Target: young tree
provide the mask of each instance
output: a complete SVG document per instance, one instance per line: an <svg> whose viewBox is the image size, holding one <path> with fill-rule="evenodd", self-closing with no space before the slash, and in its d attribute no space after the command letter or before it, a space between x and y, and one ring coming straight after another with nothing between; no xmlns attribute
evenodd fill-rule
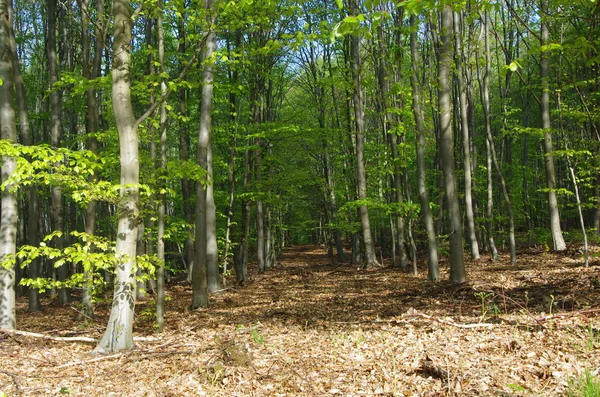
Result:
<svg viewBox="0 0 600 397"><path fill-rule="evenodd" d="M437 281L439 277L438 252L437 239L435 232L426 181L425 152L425 138L424 115L421 94L421 83L418 79L420 59L417 38L417 33L419 26L419 19L411 14L410 53L411 51L411 76L412 98L412 108L417 134L416 154L417 160L417 173L418 189L422 216L425 224L427 235L428 265L428 278L433 281Z"/></svg>
<svg viewBox="0 0 600 397"><path fill-rule="evenodd" d="M351 38L351 54L350 59L352 76L354 84L353 91L353 98L356 144L356 157L358 193L359 200L363 201L359 208L362 234L365 251L364 267L380 266L376 258L374 243L372 237L368 207L365 202L367 199L367 181L364 154L365 135L364 118L364 94L362 84L362 59L360 45L360 36L357 31ZM350 4L350 10L355 12L359 9L353 0L352 0Z"/></svg>
<svg viewBox="0 0 600 397"><path fill-rule="evenodd" d="M470 143L470 134L468 117L467 86L465 82L463 65L465 57L462 44L462 34L460 30L462 20L461 16L458 12L454 12L454 35L456 75L459 94L459 114L462 138L463 159L464 167L465 214L468 227L466 232L468 233L472 259L476 260L480 258L479 247L476 235L475 220L473 207L472 188L472 170Z"/></svg>
<svg viewBox="0 0 600 397"><path fill-rule="evenodd" d="M208 306L208 291L219 289L218 276L218 261L216 241L214 198L212 196L213 189L208 187L213 181L211 173L212 169L211 161L212 157L210 138L211 131L214 70L212 55L216 50L216 34L213 26L214 20L212 0L205 0L205 5L208 34L203 51L202 60L203 65L202 74L202 84L200 104L200 122L197 149L197 162L206 171L207 179L205 183L197 182L196 191L196 233L194 266L192 276L193 294L191 308L195 309Z"/></svg>
<svg viewBox="0 0 600 397"><path fill-rule="evenodd" d="M454 145L452 121L451 86L450 74L452 63L452 51L453 13L451 5L447 4L441 9L440 28L440 42L438 50L438 107L440 123L440 135L439 148L444 178L444 186L448 208L448 217L450 229L450 281L454 283L462 283L466 281L464 258L462 228L456 180L454 153Z"/></svg>
<svg viewBox="0 0 600 397"><path fill-rule="evenodd" d="M51 147L58 148L60 144L62 124L61 98L59 90L54 86L59 80L57 66L56 38L57 6L57 0L48 0L47 51L49 80L51 89L50 96L51 114L50 133ZM53 231L64 232L63 196L60 186L52 186L51 197L51 218ZM59 291L59 302L64 305L70 301L70 293L67 288L61 287ZM69 275L68 267L64 264L58 267L57 273L59 281L65 281ZM61 235L54 237L54 244L57 249L62 249L64 246L64 239Z"/></svg>
<svg viewBox="0 0 600 397"><path fill-rule="evenodd" d="M544 135L544 160L546 177L546 181L548 192L548 205L550 220L550 230L554 245L555 251L563 251L567 248L562 234L556 189L557 185L553 151L553 141L551 127L549 96L550 95L549 76L549 50L548 5L548 0L540 0L540 7L541 30L540 43L541 47L540 68L540 75L542 84L540 101L542 122L542 127Z"/></svg>

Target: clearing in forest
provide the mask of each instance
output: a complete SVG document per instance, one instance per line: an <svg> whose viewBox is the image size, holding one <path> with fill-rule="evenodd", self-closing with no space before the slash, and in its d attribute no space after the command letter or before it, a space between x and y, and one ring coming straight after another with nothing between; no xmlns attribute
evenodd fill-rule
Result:
<svg viewBox="0 0 600 397"><path fill-rule="evenodd" d="M286 249L277 267L254 277L252 282L211 296L210 309L188 312L191 290L185 281L168 284L166 333L158 335L153 332L153 300L141 301L136 307L136 349L118 354L98 357L89 356L93 343L52 340L0 332L0 390L10 396L70 395L75 396L310 396L343 395L432 396L563 395L586 370L597 372L600 367L600 272L597 262L590 268L579 267L580 259L543 252L520 253L518 265L510 266L506 257L494 263L484 260L467 264L469 282L462 285L428 282L424 273L414 277L390 268L362 270L347 263L332 263L321 246L299 246ZM76 321L77 312L70 307L57 307L46 298L43 313L27 314L25 300L18 301L18 329L54 336L98 338L104 329L108 313L107 303L100 304L95 321Z"/></svg>

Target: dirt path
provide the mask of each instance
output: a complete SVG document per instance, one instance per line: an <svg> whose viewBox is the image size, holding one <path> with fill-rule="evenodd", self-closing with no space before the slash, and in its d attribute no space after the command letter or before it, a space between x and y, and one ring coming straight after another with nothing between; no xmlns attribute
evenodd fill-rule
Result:
<svg viewBox="0 0 600 397"><path fill-rule="evenodd" d="M363 271L349 264L333 264L321 248L312 246L287 249L276 268L255 277L251 283L211 296L211 308L190 313L187 309L191 294L188 284L181 282L168 285L167 330L163 335L153 334L153 301L140 302L136 309L136 350L98 359L88 356L91 344L46 341L0 333L0 390L11 396L73 395L82 396L311 396L339 395L437 396L564 395L571 381L585 372L600 370L600 318L594 310L599 308L600 274L598 266L587 269L574 266L575 259L538 252L520 255L518 266L511 267L505 259L493 264L486 261L468 264L470 283L462 286L427 282L425 274L415 277L388 268ZM106 320L106 303L100 306L96 322L75 322L76 310L53 306L38 314L26 314L26 301L19 300L19 329L56 335L100 336ZM556 318L547 318L550 312L559 314Z"/></svg>

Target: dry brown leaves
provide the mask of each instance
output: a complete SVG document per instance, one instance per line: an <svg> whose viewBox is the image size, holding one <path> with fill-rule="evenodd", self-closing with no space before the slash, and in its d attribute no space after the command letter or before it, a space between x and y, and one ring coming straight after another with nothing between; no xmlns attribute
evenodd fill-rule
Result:
<svg viewBox="0 0 600 397"><path fill-rule="evenodd" d="M428 283L425 273L414 277L389 268L359 271L355 265L331 263L320 247L297 247L286 250L279 266L245 286L232 288L211 297L211 308L192 312L187 310L191 294L189 286L182 282L168 285L167 331L160 335L153 332L152 300L137 303L135 350L102 357L90 356L90 343L59 341L0 333L0 390L11 396L43 396L47 395L100 396L433 396L564 395L571 380L588 371L600 370L600 303L600 269L597 264L587 269L578 266L578 259L541 252L520 254L517 266L510 266L506 257L495 263L484 260L468 264L469 284L457 286L446 282ZM20 299L18 309L19 329L55 336L100 338L107 316L106 304L98 308L98 318L93 322L76 321L76 311L47 302L43 313L27 314L25 300Z"/></svg>

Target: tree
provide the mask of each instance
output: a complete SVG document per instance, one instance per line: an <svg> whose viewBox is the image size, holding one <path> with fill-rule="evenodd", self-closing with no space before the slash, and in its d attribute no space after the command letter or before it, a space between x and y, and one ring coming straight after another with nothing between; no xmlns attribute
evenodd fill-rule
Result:
<svg viewBox="0 0 600 397"><path fill-rule="evenodd" d="M440 135L439 148L444 179L444 187L448 209L448 214L450 230L450 281L454 283L463 283L466 279L464 261L463 243L461 219L456 182L454 155L454 145L452 121L451 87L450 72L452 64L452 23L453 13L451 5L444 5L441 11L440 28L440 41L438 51L438 107L440 123Z"/></svg>
<svg viewBox="0 0 600 397"><path fill-rule="evenodd" d="M192 276L193 294L191 308L195 309L208 306L208 290L214 291L218 289L218 262L215 229L215 216L214 199L212 195L213 189L208 187L212 182L212 157L210 140L211 128L211 120L214 72L212 55L216 50L216 34L213 27L214 22L212 12L213 0L206 0L205 5L208 33L202 56L202 84L200 104L200 121L197 150L197 162L206 172L206 182L197 182L196 189L196 233L194 266Z"/></svg>
<svg viewBox="0 0 600 397"><path fill-rule="evenodd" d="M360 47L360 35L357 33L351 36L351 50L350 59L352 76L354 84L353 91L354 122L356 141L356 162L357 172L358 198L362 201L360 205L359 210L363 241L365 252L365 258L363 266L368 267L378 266L379 264L376 258L374 243L372 237L368 207L365 202L367 199L367 187L366 170L364 160L364 143L365 139L364 116L364 97L361 74L362 74L362 59ZM357 11L358 7L353 1L350 6L350 10Z"/></svg>
<svg viewBox="0 0 600 397"><path fill-rule="evenodd" d="M131 57L132 25L130 0L113 0L114 33L113 44L112 97L115 122L119 136L120 158L120 180L121 184L119 206L116 248L116 263L113 301L107 327L95 351L98 354L130 349L133 345L133 321L136 296L136 247L139 219L139 177L138 134L139 120L135 120L131 99L131 76L130 67Z"/></svg>
<svg viewBox="0 0 600 397"><path fill-rule="evenodd" d="M468 233L472 259L476 260L480 258L479 250L479 246L476 235L472 193L472 169L470 143L471 138L470 134L468 118L467 87L465 82L463 66L464 55L460 28L462 19L458 12L454 12L454 35L455 53L456 75L459 94L459 114L462 138L462 142L464 169L465 214L468 227L466 232Z"/></svg>
<svg viewBox="0 0 600 397"><path fill-rule="evenodd" d="M16 329L15 284L15 274L14 263L8 266L4 263L11 263L12 257L16 251L17 217L17 199L13 184L8 184L2 189L0 221L0 328L11 329ZM15 113L13 105L13 73L12 52L10 46L10 40L11 20L9 12L9 0L1 0L0 5L0 82L0 118L1 138L17 143ZM15 171L17 163L16 158L9 156L3 156L2 161L1 174L3 184Z"/></svg>
<svg viewBox="0 0 600 397"><path fill-rule="evenodd" d="M424 114L422 105L421 84L418 78L418 66L420 63L419 50L417 40L417 33L419 25L419 19L411 14L410 52L411 50L411 77L412 99L412 108L417 136L416 152L417 162L417 172L418 190L421 207L421 211L427 234L428 268L428 278L433 281L437 281L439 277L438 253L437 240L435 233L427 188L426 178L425 155L425 139Z"/></svg>
<svg viewBox="0 0 600 397"><path fill-rule="evenodd" d="M549 76L549 48L548 7L548 0L540 0L540 7L541 30L540 41L541 48L540 67L540 76L542 85L541 89L540 104L541 109L542 125L544 136L544 146L546 182L548 191L548 205L550 220L550 229L555 251L563 251L567 248L562 234L556 189L557 187L555 165L554 167L553 142L551 127L550 110L549 97L550 99Z"/></svg>

